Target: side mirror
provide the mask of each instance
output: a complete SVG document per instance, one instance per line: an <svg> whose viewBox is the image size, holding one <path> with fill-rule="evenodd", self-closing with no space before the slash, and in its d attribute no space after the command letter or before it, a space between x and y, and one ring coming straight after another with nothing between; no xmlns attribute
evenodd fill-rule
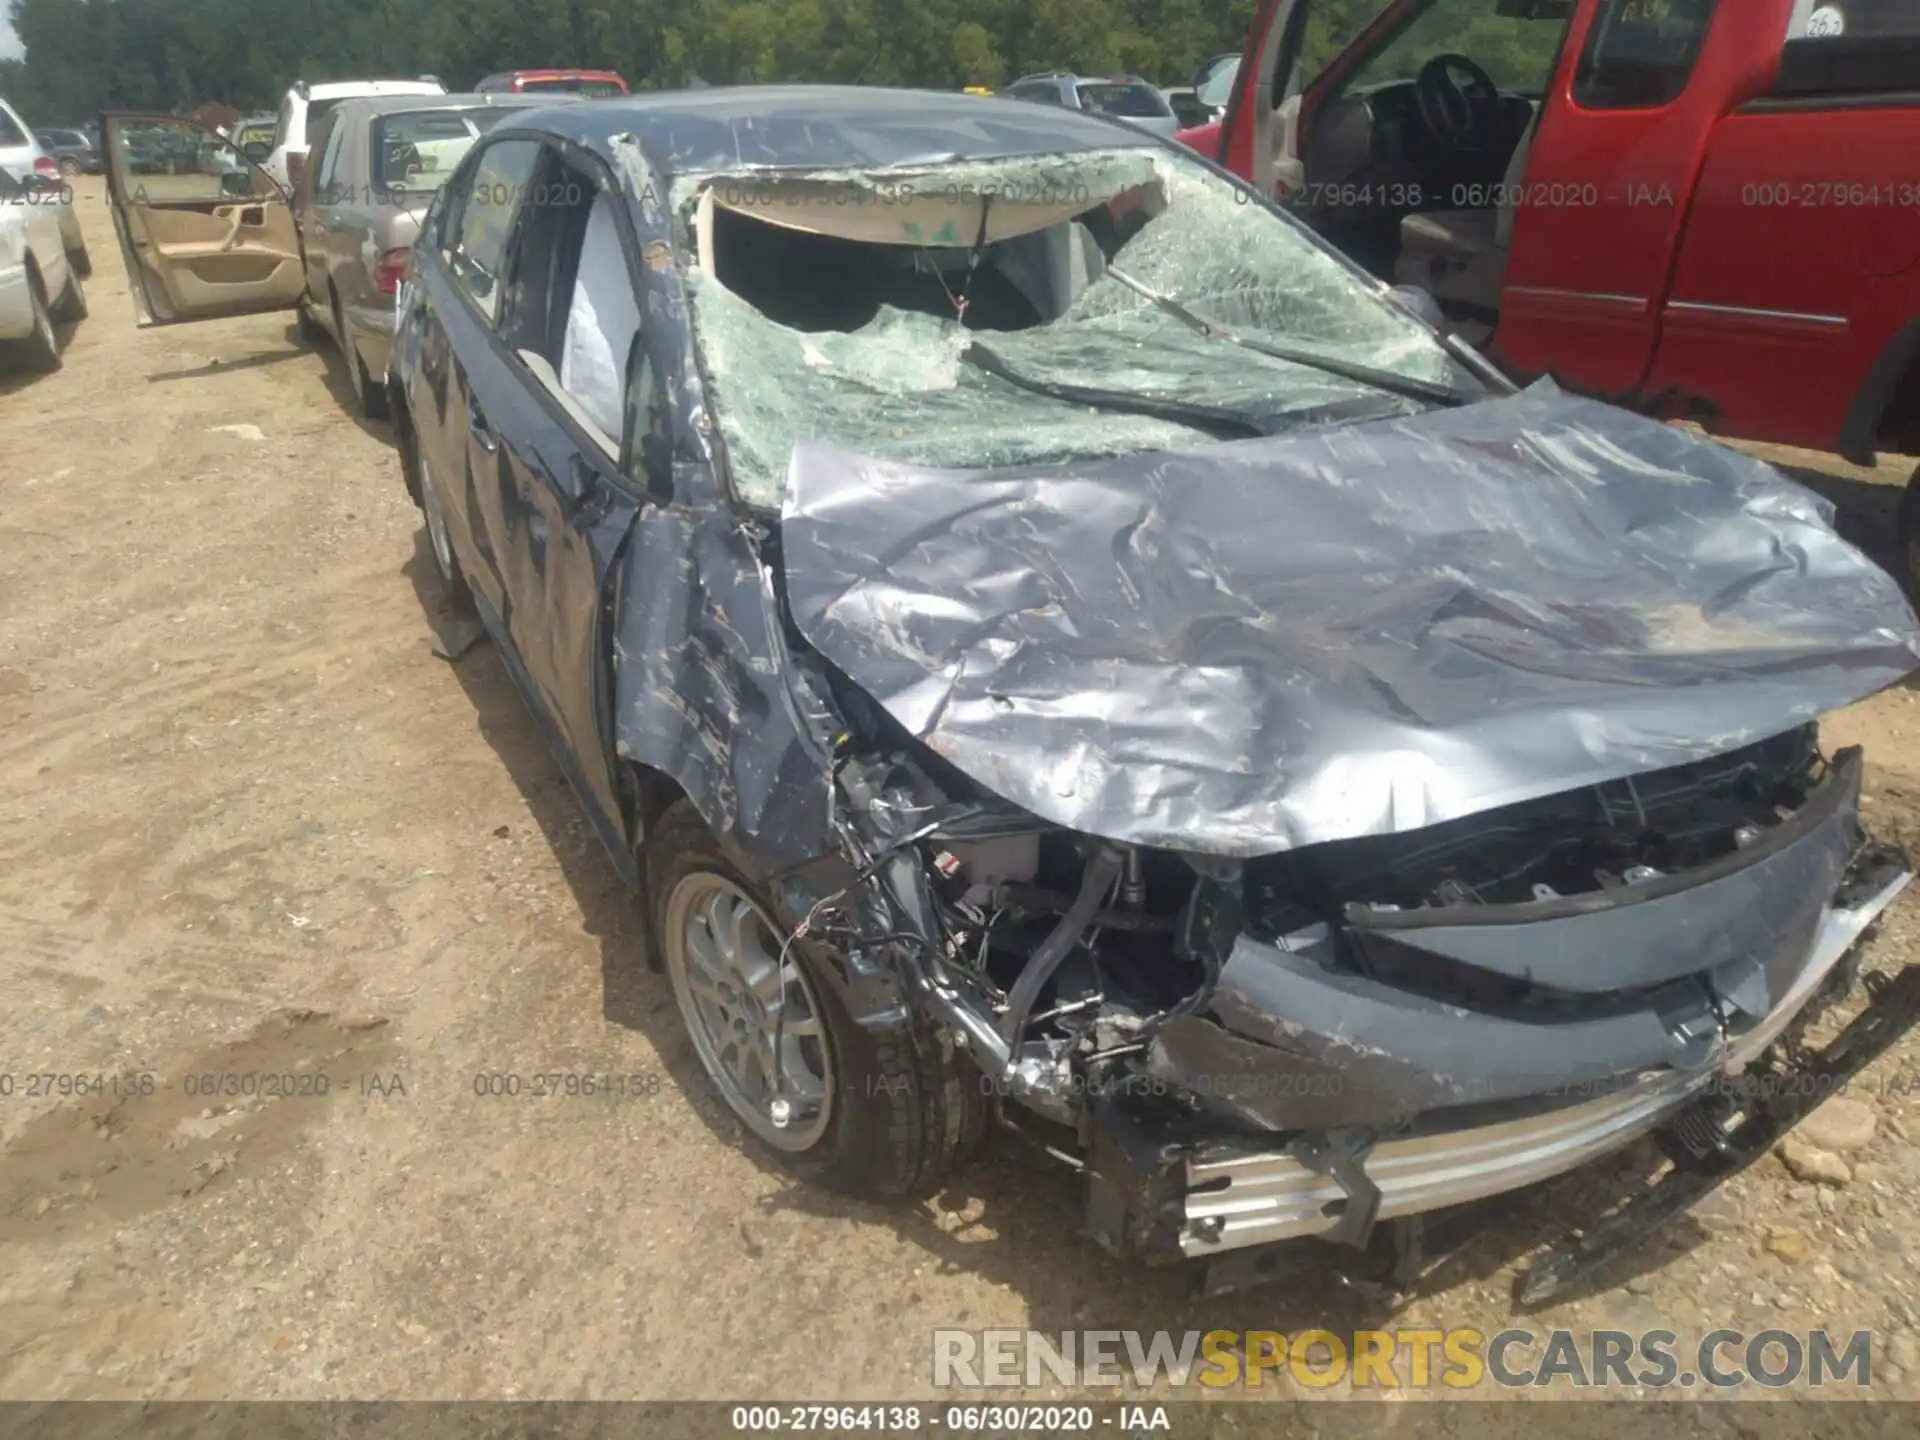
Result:
<svg viewBox="0 0 1920 1440"><path fill-rule="evenodd" d="M221 193L226 197L252 199L254 194L253 178L250 173L243 171L230 171L221 173L220 180Z"/></svg>
<svg viewBox="0 0 1920 1440"><path fill-rule="evenodd" d="M252 141L241 147L241 153L248 162L255 165L264 165L271 155L271 146L266 141Z"/></svg>

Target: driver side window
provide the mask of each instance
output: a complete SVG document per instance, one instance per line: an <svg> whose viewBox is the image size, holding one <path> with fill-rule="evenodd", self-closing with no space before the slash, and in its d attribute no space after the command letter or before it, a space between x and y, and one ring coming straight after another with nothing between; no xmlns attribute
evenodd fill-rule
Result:
<svg viewBox="0 0 1920 1440"><path fill-rule="evenodd" d="M313 193L316 203L323 205L336 203L345 198L335 194L334 189L345 127L336 115L330 114L325 122L322 135L318 137L322 145L321 156L313 182Z"/></svg>
<svg viewBox="0 0 1920 1440"><path fill-rule="evenodd" d="M1574 82L1573 95L1577 104L1589 109L1655 108L1672 102L1685 90L1714 14L1713 0L1608 0L1593 23Z"/></svg>
<svg viewBox="0 0 1920 1440"><path fill-rule="evenodd" d="M1392 0L1310 0L1296 70L1302 85L1316 78L1386 10Z"/></svg>
<svg viewBox="0 0 1920 1440"><path fill-rule="evenodd" d="M154 117L130 121L115 130L115 153L109 158L119 179L138 204L223 204L280 197L278 186L263 172L253 168L231 143L189 119Z"/></svg>
<svg viewBox="0 0 1920 1440"><path fill-rule="evenodd" d="M1571 9L1550 19L1500 13L1513 8L1493 0L1434 0L1350 76L1343 88L1346 93L1364 93L1388 84L1413 81L1434 58L1449 54L1461 55L1477 63L1501 91L1538 100L1549 85ZM1557 7L1541 6L1547 12Z"/></svg>
<svg viewBox="0 0 1920 1440"><path fill-rule="evenodd" d="M505 139L491 143L475 157L454 209L441 222L441 239L448 268L455 282L465 291L490 325L500 321L504 257L513 222L519 213L542 148L536 140Z"/></svg>

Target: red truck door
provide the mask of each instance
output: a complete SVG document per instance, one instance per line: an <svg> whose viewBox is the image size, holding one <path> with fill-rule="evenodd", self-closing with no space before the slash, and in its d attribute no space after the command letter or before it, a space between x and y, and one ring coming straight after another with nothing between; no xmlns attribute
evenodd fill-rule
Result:
<svg viewBox="0 0 1920 1440"><path fill-rule="evenodd" d="M1266 190L1292 154L1306 157L1298 198L1303 214L1377 274L1393 275L1408 252L1403 210L1432 216L1443 233L1466 232L1462 250L1483 255L1467 299L1475 316L1495 325L1489 348L1505 363L1523 372L1555 374L1577 389L1626 396L1646 373L1689 195L1715 123L1730 101L1762 93L1770 78L1738 30L1752 10L1784 10L1790 0L1387 0L1261 0L1217 146L1223 164ZM1331 185L1315 163L1328 152L1328 127L1355 124L1355 98L1363 98L1374 151L1412 161L1421 126L1374 81L1395 76L1394 55L1408 50L1423 64L1440 62L1433 43L1441 39L1480 69L1518 77L1527 67L1496 63L1524 33L1528 52L1550 47L1532 78L1537 105L1520 147L1508 144L1517 174L1494 167L1474 184L1460 185L1460 172L1432 162L1389 173L1371 165L1365 186ZM1369 23L1332 57L1325 61L1326 32L1351 23L1357 9ZM1297 102L1288 101L1302 71L1317 68ZM1367 218L1355 210L1384 201L1387 213ZM1330 196L1346 213L1322 215Z"/></svg>
<svg viewBox="0 0 1920 1440"><path fill-rule="evenodd" d="M1897 450L1913 442L1920 420L1887 415L1920 353L1920 7L1909 0L1784 0L1755 8L1751 38L1770 71L1763 92L1732 109L1715 129L1694 194L1662 318L1659 348L1642 390L1677 412L1697 414L1719 433L1836 450L1859 463L1869 463L1879 443Z"/></svg>
<svg viewBox="0 0 1920 1440"><path fill-rule="evenodd" d="M1652 359L1674 260L1714 128L1726 111L1764 92L1771 80L1765 47L1753 44L1755 26L1782 32L1791 0L1581 0L1540 120L1516 212L1493 349L1504 362L1527 373L1549 373L1582 390L1627 398L1637 391Z"/></svg>
<svg viewBox="0 0 1920 1440"><path fill-rule="evenodd" d="M1283 192L1297 182L1297 175L1277 175L1275 161L1284 154L1289 160L1299 154L1297 130L1310 117L1315 95L1351 68L1347 62L1364 51L1367 36L1395 27L1407 13L1425 8L1431 0L1259 0L1227 109L1218 127L1200 127L1185 137L1265 193Z"/></svg>

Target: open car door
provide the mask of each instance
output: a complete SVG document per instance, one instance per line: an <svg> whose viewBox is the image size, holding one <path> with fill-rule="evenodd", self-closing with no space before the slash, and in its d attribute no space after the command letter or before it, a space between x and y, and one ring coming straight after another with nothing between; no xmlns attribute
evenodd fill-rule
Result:
<svg viewBox="0 0 1920 1440"><path fill-rule="evenodd" d="M1306 181L1302 140L1318 98L1365 57L1373 34L1396 29L1427 0L1259 0L1235 75L1232 93L1210 150L1212 157L1266 194L1281 198L1300 191Z"/></svg>
<svg viewBox="0 0 1920 1440"><path fill-rule="evenodd" d="M110 204L141 327L294 308L305 291L304 265L290 200L273 179L217 134L182 117L106 112L100 120Z"/></svg>

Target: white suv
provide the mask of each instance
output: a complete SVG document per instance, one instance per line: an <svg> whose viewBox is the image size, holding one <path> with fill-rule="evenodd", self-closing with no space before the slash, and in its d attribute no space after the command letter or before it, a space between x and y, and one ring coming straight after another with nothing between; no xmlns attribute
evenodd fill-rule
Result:
<svg viewBox="0 0 1920 1440"><path fill-rule="evenodd" d="M291 195L296 185L310 146L310 139L324 116L339 102L350 98L387 95L429 95L446 93L444 85L434 76L423 76L413 80L368 80L315 83L296 81L283 99L277 113L271 152L263 167Z"/></svg>
<svg viewBox="0 0 1920 1440"><path fill-rule="evenodd" d="M56 218L64 250L73 269L83 277L91 275L90 259L81 232L71 186L66 183L53 160L47 156L20 115L0 97L0 169L23 186L42 186L30 202Z"/></svg>
<svg viewBox="0 0 1920 1440"><path fill-rule="evenodd" d="M41 373L59 368L61 355L56 322L76 322L86 314L87 306L81 280L67 254L54 206L38 203L7 169L0 169L0 361Z"/></svg>

